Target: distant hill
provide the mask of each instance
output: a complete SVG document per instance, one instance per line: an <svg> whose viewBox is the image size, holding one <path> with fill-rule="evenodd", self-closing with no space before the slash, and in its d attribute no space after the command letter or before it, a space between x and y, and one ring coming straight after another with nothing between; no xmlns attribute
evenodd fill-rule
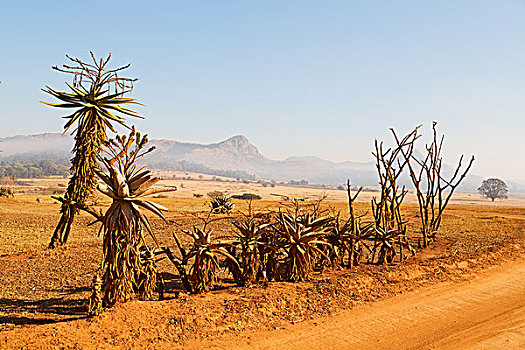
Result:
<svg viewBox="0 0 525 350"><path fill-rule="evenodd" d="M335 163L315 157L291 157L283 161L272 160L263 156L253 144L244 136L238 135L218 143L206 144L187 143L171 140L151 140L150 143L156 146L157 150L144 158L144 162L153 169L194 171L221 175L245 178L257 178L276 181L305 180L311 183L338 184L343 184L350 175L354 184L373 185L377 184L373 163L345 162ZM73 139L69 134L47 133L43 134L24 136L17 136L0 139L2 151L0 158L23 154L37 154L61 156L68 155L73 145Z"/></svg>
<svg viewBox="0 0 525 350"><path fill-rule="evenodd" d="M314 156L300 157L290 157L282 161L272 160L265 157L260 153L255 145L251 144L245 136L238 135L218 143L208 144L187 143L171 140L151 140L150 142L157 147L156 151L145 157L144 162L155 169L191 171L233 177L282 181L296 181L305 180L311 183L326 184L343 184L349 176L353 184L369 186L377 185L377 176L374 162L331 162ZM39 154L53 155L57 157L70 157L69 153L73 145L73 140L70 135L55 133L0 138L0 148L4 150L0 155L0 161L10 156L24 154ZM469 175L462 186L463 191L475 191L482 181L482 177L474 175ZM525 194L525 185L519 182L507 181L511 193L521 192ZM402 181L408 185L409 181L406 176ZM452 168L448 166L444 172L450 172Z"/></svg>
<svg viewBox="0 0 525 350"><path fill-rule="evenodd" d="M57 133L42 133L44 134L28 135L20 135L4 138L0 138L0 148L2 152L0 156L6 156L30 153L41 153L59 155L61 156L68 155L73 145L73 138L69 135Z"/></svg>
<svg viewBox="0 0 525 350"><path fill-rule="evenodd" d="M376 183L373 163L344 162L336 163L313 157L291 157L283 161L272 160L263 156L253 144L244 136L238 135L218 143L205 145L184 143L167 140L152 140L153 144L157 146L157 152L145 160L153 167L168 169L170 163L183 161L194 164L202 164L213 169L242 171L262 179L279 181L306 180L312 183L337 184L342 184L350 174L354 183L372 185Z"/></svg>

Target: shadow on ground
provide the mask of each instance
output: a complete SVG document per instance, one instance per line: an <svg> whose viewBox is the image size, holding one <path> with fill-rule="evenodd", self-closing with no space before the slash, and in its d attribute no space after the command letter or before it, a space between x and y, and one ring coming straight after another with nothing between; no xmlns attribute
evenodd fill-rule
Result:
<svg viewBox="0 0 525 350"><path fill-rule="evenodd" d="M78 319L86 317L87 309L85 298L79 299L72 299L64 297L62 298L53 298L35 301L16 299L10 299L4 298L0 299L0 309L4 315L0 315L0 324L26 325L55 323Z"/></svg>

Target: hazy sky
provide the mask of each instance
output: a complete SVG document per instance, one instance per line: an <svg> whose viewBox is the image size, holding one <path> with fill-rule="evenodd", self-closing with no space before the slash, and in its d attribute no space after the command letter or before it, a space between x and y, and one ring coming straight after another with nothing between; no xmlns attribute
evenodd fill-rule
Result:
<svg viewBox="0 0 525 350"><path fill-rule="evenodd" d="M269 158L282 159L292 155L315 155L334 161L350 160L369 161L374 138L389 139L388 128L393 127L403 133L421 122L429 132L432 120L437 120L446 137L446 161L453 164L460 153L476 155L475 173L485 176L499 176L510 179L525 179L525 3L521 1L444 1L305 1L96 1L82 2L60 1L0 1L0 137L22 134L62 131L62 111L39 104L39 100L52 100L40 90L45 84L62 89L71 78L50 69L52 65L66 63L64 53L88 59L90 49L100 56L112 52L114 65L133 63L128 75L140 78L132 95L147 105L139 110L148 118L135 124L152 137L203 143L216 142L237 134L244 134Z"/></svg>

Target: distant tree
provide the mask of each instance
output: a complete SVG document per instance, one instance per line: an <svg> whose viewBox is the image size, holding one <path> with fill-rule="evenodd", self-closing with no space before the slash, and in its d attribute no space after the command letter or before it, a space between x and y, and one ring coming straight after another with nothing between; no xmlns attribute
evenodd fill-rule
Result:
<svg viewBox="0 0 525 350"><path fill-rule="evenodd" d="M215 190L214 191L208 192L207 195L209 198L213 200L219 197L224 197L225 195L225 193L221 191Z"/></svg>
<svg viewBox="0 0 525 350"><path fill-rule="evenodd" d="M244 193L240 195L232 195L231 197L232 199L245 200L260 200L262 197L260 195L251 193Z"/></svg>
<svg viewBox="0 0 525 350"><path fill-rule="evenodd" d="M489 198L493 201L498 198L502 198L504 199L508 198L508 189L507 185L503 180L495 178L490 178L483 181L481 185L478 190L481 194L487 198Z"/></svg>

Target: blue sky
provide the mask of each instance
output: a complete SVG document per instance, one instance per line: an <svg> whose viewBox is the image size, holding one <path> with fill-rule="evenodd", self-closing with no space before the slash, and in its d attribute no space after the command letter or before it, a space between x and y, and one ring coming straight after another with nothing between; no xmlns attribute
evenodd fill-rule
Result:
<svg viewBox="0 0 525 350"><path fill-rule="evenodd" d="M53 65L65 63L65 53L87 59L91 49L99 56L112 52L114 66L132 62L128 75L140 78L132 95L147 105L139 110L147 118L134 124L152 137L203 143L216 142L237 134L244 134L268 157L282 159L292 155L314 155L334 161L369 161L374 138L390 140L388 127L403 132L422 122L429 132L432 120L437 120L441 131L446 134L445 154L447 163L454 163L461 153L476 155L475 173L485 176L498 176L509 179L525 179L525 158L522 153L525 131L525 1L284 1L93 1L80 3L67 1L1 1L0 30L0 136L62 131L61 111L39 104L39 100L52 100L40 90L46 84L61 89L69 77L49 69Z"/></svg>

